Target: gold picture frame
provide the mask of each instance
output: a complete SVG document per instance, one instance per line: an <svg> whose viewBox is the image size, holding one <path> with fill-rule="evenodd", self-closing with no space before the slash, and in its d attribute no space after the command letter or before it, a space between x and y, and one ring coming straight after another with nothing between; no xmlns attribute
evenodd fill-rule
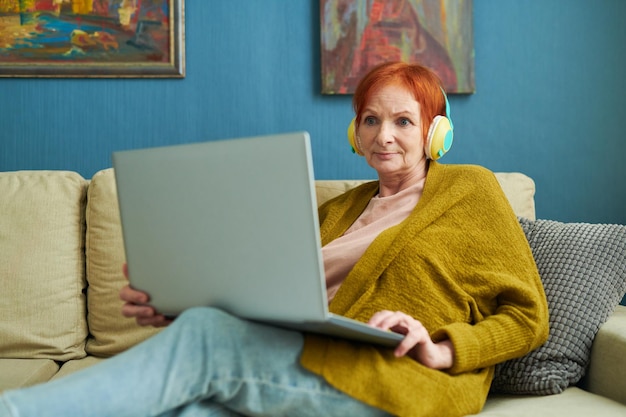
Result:
<svg viewBox="0 0 626 417"><path fill-rule="evenodd" d="M183 78L185 74L184 29L184 0L55 0L1 0L0 5L0 77L67 78Z"/></svg>

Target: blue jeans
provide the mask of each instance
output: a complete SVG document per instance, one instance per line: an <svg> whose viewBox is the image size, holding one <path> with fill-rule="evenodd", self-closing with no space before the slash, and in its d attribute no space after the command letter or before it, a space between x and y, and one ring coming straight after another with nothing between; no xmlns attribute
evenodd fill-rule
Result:
<svg viewBox="0 0 626 417"><path fill-rule="evenodd" d="M388 414L347 396L329 385L323 379L301 367L299 357L303 344L303 337L300 333L242 320L214 308L194 308L185 312L166 329L155 336L125 352L101 363L61 379L25 389L5 392L0 398L0 417L20 417L99 416L123 417L158 416L164 417L183 416L384 416Z"/></svg>

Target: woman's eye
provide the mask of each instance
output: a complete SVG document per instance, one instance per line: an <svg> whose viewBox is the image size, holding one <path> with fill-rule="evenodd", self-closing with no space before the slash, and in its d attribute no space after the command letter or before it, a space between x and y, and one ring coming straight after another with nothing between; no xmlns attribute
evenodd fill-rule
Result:
<svg viewBox="0 0 626 417"><path fill-rule="evenodd" d="M370 126L375 124L375 118L371 116L367 116L364 121L366 125L370 125Z"/></svg>
<svg viewBox="0 0 626 417"><path fill-rule="evenodd" d="M401 126L407 126L411 124L410 120L406 118L401 118L400 120L399 118L398 124Z"/></svg>

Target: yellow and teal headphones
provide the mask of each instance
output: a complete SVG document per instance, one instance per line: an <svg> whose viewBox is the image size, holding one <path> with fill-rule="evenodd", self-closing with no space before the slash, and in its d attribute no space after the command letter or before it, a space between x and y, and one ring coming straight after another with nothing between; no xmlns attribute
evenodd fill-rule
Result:
<svg viewBox="0 0 626 417"><path fill-rule="evenodd" d="M437 160L447 153L451 147L453 142L453 124L450 115L450 106L445 91L442 89L445 101L446 109L446 116L436 115L432 121L429 128L425 143L425 152L428 159ZM355 118L353 118L348 127L347 134L349 142L353 152L359 155L363 155L358 145L355 128Z"/></svg>

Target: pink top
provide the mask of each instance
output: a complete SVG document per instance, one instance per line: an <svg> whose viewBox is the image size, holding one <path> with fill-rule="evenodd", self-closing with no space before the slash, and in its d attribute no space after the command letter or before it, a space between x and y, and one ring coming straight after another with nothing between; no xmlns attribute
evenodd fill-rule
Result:
<svg viewBox="0 0 626 417"><path fill-rule="evenodd" d="M359 217L345 233L322 248L325 271L328 302L330 303L343 281L374 239L383 231L400 223L407 218L414 208L422 195L425 178L418 183L391 196L385 197L376 196L371 199L367 207Z"/></svg>

